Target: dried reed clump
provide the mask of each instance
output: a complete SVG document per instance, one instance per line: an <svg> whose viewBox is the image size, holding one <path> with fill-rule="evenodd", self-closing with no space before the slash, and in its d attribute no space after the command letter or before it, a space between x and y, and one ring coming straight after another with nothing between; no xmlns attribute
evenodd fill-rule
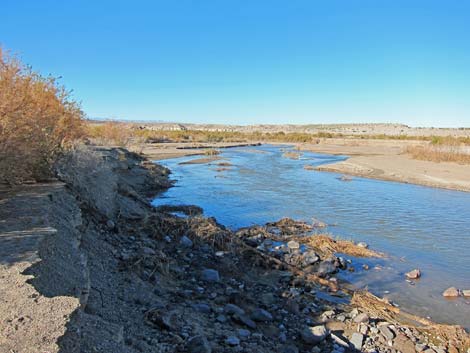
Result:
<svg viewBox="0 0 470 353"><path fill-rule="evenodd" d="M315 235L308 237L300 237L298 240L303 243L309 245L326 253L341 253L357 257L384 257L384 254L378 252L370 249L358 246L354 242L346 240L335 240L327 235L319 234L321 235Z"/></svg>
<svg viewBox="0 0 470 353"><path fill-rule="evenodd" d="M30 67L23 64L15 57L0 48L0 183L14 184L34 179L38 180L51 177L52 171L52 165L63 150L83 135L83 114L78 103L71 98L70 93L51 76L44 77L33 71Z"/></svg>
<svg viewBox="0 0 470 353"><path fill-rule="evenodd" d="M455 162L461 164L470 164L470 147L455 139L437 139L437 138L425 145L415 145L407 147L406 152L416 159L437 162Z"/></svg>

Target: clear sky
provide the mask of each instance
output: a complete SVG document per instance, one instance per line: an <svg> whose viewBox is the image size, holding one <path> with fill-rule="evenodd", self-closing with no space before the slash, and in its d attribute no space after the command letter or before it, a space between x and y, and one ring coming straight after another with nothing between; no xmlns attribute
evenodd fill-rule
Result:
<svg viewBox="0 0 470 353"><path fill-rule="evenodd" d="M400 122L415 126L470 126L470 1L435 0L304 0L234 0L100 1L1 0L0 43L18 54L24 61L43 73L64 77L62 81L74 94L90 117L240 124L273 123Z"/></svg>

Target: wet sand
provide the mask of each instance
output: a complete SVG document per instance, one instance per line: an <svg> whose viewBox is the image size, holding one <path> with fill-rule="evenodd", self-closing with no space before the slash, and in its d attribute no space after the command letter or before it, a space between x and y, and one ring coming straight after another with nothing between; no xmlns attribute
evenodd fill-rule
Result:
<svg viewBox="0 0 470 353"><path fill-rule="evenodd" d="M413 144L419 144L423 142L409 141L374 140L347 139L327 139L318 144L300 144L296 147L301 150L338 155L346 155L351 157L347 160L332 164L317 167L316 170L340 173L350 175L383 180L401 182L462 191L470 192L470 165L465 165L449 162L436 162L417 160L405 153L406 147Z"/></svg>

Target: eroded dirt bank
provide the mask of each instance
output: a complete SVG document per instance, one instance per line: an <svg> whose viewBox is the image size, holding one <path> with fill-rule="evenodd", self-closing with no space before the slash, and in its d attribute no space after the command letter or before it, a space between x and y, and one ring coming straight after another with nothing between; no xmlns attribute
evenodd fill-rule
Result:
<svg viewBox="0 0 470 353"><path fill-rule="evenodd" d="M62 162L57 171L62 183L47 185L31 194L16 190L3 193L1 209L0 242L9 246L7 251L0 250L1 262L0 272L2 295L0 303L0 352L193 352L342 352L358 350L366 352L466 352L469 347L468 335L459 327L438 325L400 312L397 308L366 293L355 293L351 304L350 290L336 280L335 274L349 266L335 251L356 251L355 255L382 256L351 244L336 244L330 240L308 241L302 236L313 231L312 225L286 220L232 232L210 218L204 218L197 207L171 207L155 209L150 206L147 198L170 186L168 171L124 150L81 150ZM35 222L23 223L23 217L38 217ZM186 217L174 216L175 211L186 212Z"/></svg>

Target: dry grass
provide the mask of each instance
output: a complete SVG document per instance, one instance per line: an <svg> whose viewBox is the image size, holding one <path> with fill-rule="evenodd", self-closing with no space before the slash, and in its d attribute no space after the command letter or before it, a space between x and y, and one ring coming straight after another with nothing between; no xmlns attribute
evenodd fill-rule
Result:
<svg viewBox="0 0 470 353"><path fill-rule="evenodd" d="M356 257L384 257L384 254L375 251L370 249L361 247L355 244L354 242L346 240L335 240L327 235L320 234L322 235L315 235L308 237L299 237L297 240L305 244L307 244L316 249L318 249L325 253L341 253L349 255Z"/></svg>
<svg viewBox="0 0 470 353"><path fill-rule="evenodd" d="M127 147L131 142L135 140L134 134L131 128L125 124L116 122L106 122L101 124L88 124L88 128L87 131L88 137L92 139L95 144L102 145L111 145L123 147Z"/></svg>
<svg viewBox="0 0 470 353"><path fill-rule="evenodd" d="M83 115L79 105L72 99L69 92L52 77L44 77L34 71L28 66L23 64L15 57L4 51L0 47L0 182L12 184L34 179L50 178L53 164L63 150L84 134L82 121Z"/></svg>
<svg viewBox="0 0 470 353"><path fill-rule="evenodd" d="M456 144L435 144L431 143L426 145L419 145L411 146L407 147L406 152L411 155L414 159L430 161L437 162L453 162L461 164L470 164L470 153L466 150L468 147Z"/></svg>

